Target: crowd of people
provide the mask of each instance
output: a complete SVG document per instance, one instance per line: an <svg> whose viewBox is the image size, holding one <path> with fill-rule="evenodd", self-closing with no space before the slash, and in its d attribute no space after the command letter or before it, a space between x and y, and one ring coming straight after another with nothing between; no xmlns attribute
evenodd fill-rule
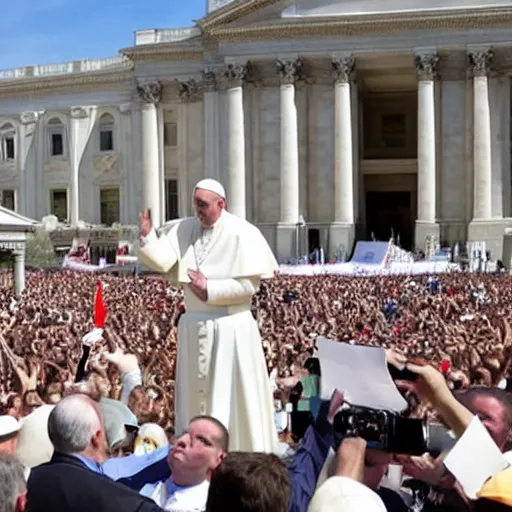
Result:
<svg viewBox="0 0 512 512"><path fill-rule="evenodd" d="M104 430L109 450L105 453L93 443L84 448L94 461L103 462L108 458L138 452L138 463L105 462L100 471L152 499L165 510L205 510L209 487L196 492L191 502L185 491L173 505L157 500L171 467L178 488L179 458L174 462L168 445L180 446L181 437L174 438L174 397L178 320L185 309L182 292L163 279L152 276L97 275L66 270L57 272L32 271L27 274L25 291L20 298L13 296L11 274L0 275L0 300L4 306L0 318L0 412L21 422L48 406L47 420L52 446L68 446L62 428L71 428L70 415L79 403L91 426L97 410L101 410L106 424L90 427ZM455 273L435 276L374 276L370 277L326 276L306 277L278 275L273 279L263 281L253 301L253 314L259 325L268 369L274 380L277 397L285 397L314 353L315 340L320 336L353 344L383 347L405 358L422 358L432 369L441 367L448 388L440 391L434 376L415 368L425 381L418 400L460 434L471 424L471 416L435 394L469 392L465 405L471 413L478 414L471 391L510 386L512 346L511 310L512 284L505 275ZM317 418L299 443L283 433L281 440L293 451L292 463L288 471L262 454L241 457L234 453L220 464L226 455L229 435L222 426L205 417L192 419L185 444L190 443L194 432L212 447L195 485L212 478L212 470L223 467L211 497L211 510L221 510L230 503L223 494L235 481L249 493L259 491L275 505L304 512L311 503L312 510L327 510L328 496L312 499L330 443L317 440L322 428ZM87 336L94 328L93 307L99 278L108 317L100 340L87 345ZM337 476L346 476L348 466L357 466L358 453L366 447L348 439L338 450ZM506 450L512 419L512 409L503 397L498 395L505 412L505 432L492 437L502 452ZM274 469L265 476L281 483L275 491L283 500L265 492L255 478L262 464ZM378 490L384 470L373 487L360 475L356 479L377 492L390 512L418 508L418 499L396 507ZM121 435L107 419L110 406L121 404L125 430ZM304 477L305 458L319 460L307 489L296 485L297 476ZM433 468L404 460L400 463L419 481L423 473L432 474ZM55 475L35 469L34 478L42 494ZM386 469L392 459L378 455L373 465ZM126 510L154 510L138 501ZM457 508L440 508L435 510L464 510L464 501L457 501ZM285 500L281 490L289 487L290 496ZM120 489L104 490L116 497ZM118 503L125 503L124 493L120 491ZM133 427L135 436L123 438ZM252 476L240 477L241 468ZM0 478L4 462L0 456ZM0 452L3 431L0 424ZM439 473L436 485L445 477ZM58 464L69 464L65 457ZM185 473L183 483L191 480ZM420 500L425 506L426 494Z"/></svg>
<svg viewBox="0 0 512 512"><path fill-rule="evenodd" d="M312 354L317 336L358 344L394 348L409 356L420 356L437 365L449 360L448 378L456 389L464 389L472 385L494 386L508 376L512 362L512 335L510 309L512 290L509 280L499 275L472 275L455 273L436 277L380 276L358 278L339 276L308 277L280 276L263 283L253 302L253 312L258 322L269 371L282 378L292 375ZM5 307L1 316L0 353L0 402L5 408L16 398L24 400L23 406L30 410L37 404L55 401L73 381L82 352L82 337L93 328L93 303L98 277L87 273L65 271L57 273L31 272L27 275L27 288L19 300L13 297L10 275L3 275L3 288L0 292ZM184 310L181 292L163 280L152 277L120 277L103 274L101 279L108 318L103 342L94 347L88 361L88 375L111 397L117 399L121 397L121 377L115 365L110 365L102 354L119 350L136 355L144 372L144 389L158 397L159 423L165 428L171 427L173 420L173 397L178 318Z"/></svg>

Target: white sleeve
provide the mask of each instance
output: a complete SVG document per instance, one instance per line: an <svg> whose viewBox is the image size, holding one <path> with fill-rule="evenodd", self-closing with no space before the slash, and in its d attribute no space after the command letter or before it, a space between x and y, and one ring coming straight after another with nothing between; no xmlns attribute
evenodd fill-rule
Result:
<svg viewBox="0 0 512 512"><path fill-rule="evenodd" d="M233 278L229 279L207 279L207 303L216 306L226 306L243 303L248 301L256 291L259 284L259 278L242 278L236 279Z"/></svg>
<svg viewBox="0 0 512 512"><path fill-rule="evenodd" d="M141 237L141 247L139 253L139 259L140 263L157 272L164 273L168 273L178 261L178 255L169 240L167 235L163 234L159 238L156 234L156 230L152 229L147 237Z"/></svg>
<svg viewBox="0 0 512 512"><path fill-rule="evenodd" d="M132 390L136 387L142 385L142 374L140 368L138 368L125 373L122 376L122 387L121 402L127 405L129 396Z"/></svg>
<svg viewBox="0 0 512 512"><path fill-rule="evenodd" d="M486 481L497 473L508 467L507 461L481 421L475 416L469 426L446 457L443 463L446 467L460 483L467 496L471 499L476 499L478 493Z"/></svg>

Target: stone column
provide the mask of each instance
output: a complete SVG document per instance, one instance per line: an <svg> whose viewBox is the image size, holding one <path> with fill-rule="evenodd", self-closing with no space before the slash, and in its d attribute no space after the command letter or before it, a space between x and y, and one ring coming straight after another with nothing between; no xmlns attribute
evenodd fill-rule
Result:
<svg viewBox="0 0 512 512"><path fill-rule="evenodd" d="M345 253L351 254L355 236L354 185L354 165L353 138L352 91L356 62L354 56L347 56L333 59L332 64L334 83L334 213L334 222L330 225L329 236L329 252L331 256L337 253L342 245Z"/></svg>
<svg viewBox="0 0 512 512"><path fill-rule="evenodd" d="M491 150L491 121L488 88L488 76L494 53L490 50L469 53L469 60L473 76L473 83L474 91L473 100L474 168L474 187L473 220L488 220L492 218L491 207L492 169Z"/></svg>
<svg viewBox="0 0 512 512"><path fill-rule="evenodd" d="M224 69L224 76L228 83L227 96L228 124L228 177L227 208L229 212L243 219L246 219L246 192L245 169L245 129L243 95L243 83L247 76L248 72L248 68L247 64L228 64Z"/></svg>
<svg viewBox="0 0 512 512"><path fill-rule="evenodd" d="M281 81L280 94L280 114L281 118L280 145L280 220L277 230L277 256L281 261L295 257L298 249L296 245L296 232L300 214L299 207L299 160L297 111L295 101L295 82L302 77L302 63L300 59L286 61L278 60L276 64Z"/></svg>
<svg viewBox="0 0 512 512"><path fill-rule="evenodd" d="M78 107L72 107L70 114L71 119L70 126L70 185L70 201L69 199L70 208L69 219L72 226L77 226L79 221L79 201L80 197L79 190L79 171L81 158L80 149L81 125L83 120L87 118L87 113L85 109Z"/></svg>
<svg viewBox="0 0 512 512"><path fill-rule="evenodd" d="M20 134L20 143L18 157L19 166L18 170L19 174L19 180L18 203L16 206L16 210L23 215L30 217L34 217L35 196L38 194L34 187L29 187L29 170L34 171L36 159L33 150L39 113L37 112L23 112L20 116L21 127ZM30 152L33 156L31 160L32 163L31 170L27 163Z"/></svg>
<svg viewBox="0 0 512 512"><path fill-rule="evenodd" d="M14 261L15 259L14 268L15 293L18 297L21 294L25 287L25 248L14 251Z"/></svg>
<svg viewBox="0 0 512 512"><path fill-rule="evenodd" d="M418 145L417 168L418 189L417 193L418 211L415 234L415 247L425 251L426 238L430 236L439 237L439 227L436 221L437 215L436 202L437 198L436 161L437 150L436 129L435 82L437 77L439 57L434 53L425 53L416 55L415 62L418 78Z"/></svg>
<svg viewBox="0 0 512 512"><path fill-rule="evenodd" d="M208 67L203 73L204 97L204 133L205 145L204 176L207 178L212 178L220 181L220 154L219 156L220 140L219 111L219 98L217 77L215 71Z"/></svg>
<svg viewBox="0 0 512 512"><path fill-rule="evenodd" d="M298 128L297 111L295 101L295 82L300 76L302 65L301 60L278 61L277 65L281 80L280 95L281 132L280 139L281 201L281 212L280 221L284 224L296 224L299 219L299 165L298 142Z"/></svg>
<svg viewBox="0 0 512 512"><path fill-rule="evenodd" d="M151 218L154 226L157 227L161 224L162 214L160 195L161 183L159 165L158 125L157 106L161 98L162 86L159 82L137 85L137 91L140 97L142 104L141 112L142 124L142 210L149 209L151 213Z"/></svg>

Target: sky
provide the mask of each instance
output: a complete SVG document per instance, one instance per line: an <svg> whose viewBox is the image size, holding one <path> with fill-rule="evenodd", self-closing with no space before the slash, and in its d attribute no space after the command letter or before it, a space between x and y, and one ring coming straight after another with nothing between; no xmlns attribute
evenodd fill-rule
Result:
<svg viewBox="0 0 512 512"><path fill-rule="evenodd" d="M205 13L207 0L18 0L14 1L0 0L0 69L4 69L41 64L48 64L88 58L99 58L117 55L120 49L134 45L134 32L141 29L168 28L191 26L193 20L201 18Z"/></svg>

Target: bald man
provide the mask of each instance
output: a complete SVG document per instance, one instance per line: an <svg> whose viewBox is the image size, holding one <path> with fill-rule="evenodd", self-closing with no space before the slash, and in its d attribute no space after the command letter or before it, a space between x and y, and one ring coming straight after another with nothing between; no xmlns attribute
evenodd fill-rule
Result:
<svg viewBox="0 0 512 512"><path fill-rule="evenodd" d="M107 458L107 442L103 417L99 405L85 395L75 394L62 399L54 408L48 417L48 433L55 451L50 462L32 469L28 482L28 511L33 512L108 512L112 511L135 512L157 512L162 510L150 500L105 476L102 467Z"/></svg>
<svg viewBox="0 0 512 512"><path fill-rule="evenodd" d="M164 275L184 288L186 312L180 319L178 330L178 355L176 379L175 431L179 436L193 417L201 415L211 415L228 427L230 435L230 450L273 452L277 445L271 389L258 328L251 312L251 299L258 288L261 279L273 277L278 265L265 239L256 227L226 211L226 194L221 184L214 180L208 179L199 182L194 189L193 196L196 217L184 219L158 238L147 212L140 215L141 250L140 263Z"/></svg>

